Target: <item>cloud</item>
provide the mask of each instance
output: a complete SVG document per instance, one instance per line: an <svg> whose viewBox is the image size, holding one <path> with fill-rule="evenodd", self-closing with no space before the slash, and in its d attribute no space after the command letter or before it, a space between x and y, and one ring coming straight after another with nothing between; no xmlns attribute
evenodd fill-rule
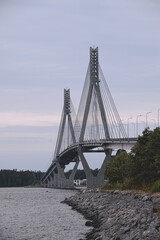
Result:
<svg viewBox="0 0 160 240"><path fill-rule="evenodd" d="M0 112L0 127L15 126L58 126L60 121L60 116L58 115L40 114L17 112Z"/></svg>

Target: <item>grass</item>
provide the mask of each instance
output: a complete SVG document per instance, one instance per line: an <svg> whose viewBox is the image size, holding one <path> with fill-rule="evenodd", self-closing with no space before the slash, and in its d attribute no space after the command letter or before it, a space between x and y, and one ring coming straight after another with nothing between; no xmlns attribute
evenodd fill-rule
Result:
<svg viewBox="0 0 160 240"><path fill-rule="evenodd" d="M133 189L137 191L145 192L146 194L146 192L151 194L156 192L160 192L160 178L159 180L153 183L145 184L138 184L134 183L131 181L127 181L124 183L116 183L112 184L110 183L106 183L102 188L102 190L129 190Z"/></svg>
<svg viewBox="0 0 160 240"><path fill-rule="evenodd" d="M160 192L160 179L158 180L152 184L151 189L152 194L153 193L156 192Z"/></svg>

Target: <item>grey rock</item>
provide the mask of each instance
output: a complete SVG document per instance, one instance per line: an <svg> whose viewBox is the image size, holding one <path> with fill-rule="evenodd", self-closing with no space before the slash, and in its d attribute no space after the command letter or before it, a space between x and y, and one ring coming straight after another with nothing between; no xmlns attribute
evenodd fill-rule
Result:
<svg viewBox="0 0 160 240"><path fill-rule="evenodd" d="M144 217L140 220L141 224L142 224L146 222L148 220Z"/></svg>
<svg viewBox="0 0 160 240"><path fill-rule="evenodd" d="M114 194L118 194L120 191L119 190L115 190L114 193Z"/></svg>
<svg viewBox="0 0 160 240"><path fill-rule="evenodd" d="M149 196L145 196L141 199L144 201L146 201L150 200L150 197Z"/></svg>
<svg viewBox="0 0 160 240"><path fill-rule="evenodd" d="M93 231L88 239L107 240L148 240L160 240L160 218L158 217L156 207L160 205L160 198L159 194L150 196L147 194L139 194L134 191L118 191L120 190L112 191L109 190L104 193L99 190L101 189L97 189L93 190L87 190L80 192L74 196L64 201L76 209L81 212L87 218L92 222L94 227Z"/></svg>

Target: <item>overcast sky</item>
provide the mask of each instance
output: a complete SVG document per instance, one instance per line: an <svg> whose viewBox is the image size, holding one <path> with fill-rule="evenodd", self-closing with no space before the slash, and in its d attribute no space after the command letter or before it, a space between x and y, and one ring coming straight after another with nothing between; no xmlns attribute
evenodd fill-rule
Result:
<svg viewBox="0 0 160 240"><path fill-rule="evenodd" d="M52 161L59 123L63 105L63 88L70 88L72 100L77 111L89 60L89 46L99 46L99 58L100 64L123 122L127 123L127 118L132 117L131 122L136 122L136 116L141 113L142 117L138 120L145 123L146 112L153 112L148 115L148 121L151 128L157 123L157 115L160 105L160 0L154 0L40 0L0 0L0 169L25 169L45 171Z"/></svg>

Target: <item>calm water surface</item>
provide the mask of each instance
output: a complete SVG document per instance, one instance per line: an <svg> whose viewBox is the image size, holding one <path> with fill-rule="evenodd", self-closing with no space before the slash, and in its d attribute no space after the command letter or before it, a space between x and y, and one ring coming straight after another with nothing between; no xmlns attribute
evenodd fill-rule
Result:
<svg viewBox="0 0 160 240"><path fill-rule="evenodd" d="M62 201L66 198L76 193L75 191L67 190L63 190L40 188L0 188L0 240L42 240L77 240L84 237L85 233L89 231L89 228L85 227L86 220L77 212L72 210L68 205L60 203Z"/></svg>

